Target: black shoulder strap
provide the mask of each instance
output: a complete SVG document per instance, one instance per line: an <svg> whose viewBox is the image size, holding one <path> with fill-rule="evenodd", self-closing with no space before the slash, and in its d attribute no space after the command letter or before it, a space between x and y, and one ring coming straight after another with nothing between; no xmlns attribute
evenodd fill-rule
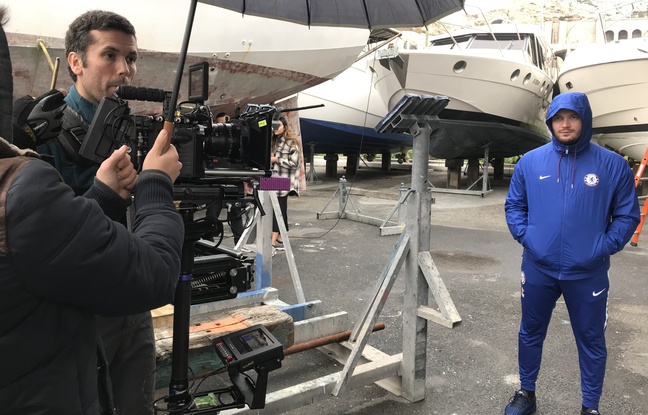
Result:
<svg viewBox="0 0 648 415"><path fill-rule="evenodd" d="M89 127L86 121L78 113L68 106L65 108L62 126L62 131L57 138L71 160L78 164L85 165L89 165L93 164L80 156L79 152L84 139Z"/></svg>

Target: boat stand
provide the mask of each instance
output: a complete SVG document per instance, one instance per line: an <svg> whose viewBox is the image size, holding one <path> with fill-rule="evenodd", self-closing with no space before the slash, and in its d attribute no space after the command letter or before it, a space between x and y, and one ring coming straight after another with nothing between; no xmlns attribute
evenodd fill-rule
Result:
<svg viewBox="0 0 648 415"><path fill-rule="evenodd" d="M466 189L456 189L433 187L431 192L442 193L447 193L471 195L479 196L483 197L489 194L493 191L489 183L489 177L488 173L489 167L489 147L487 144L484 148L484 162L482 175ZM476 185L481 182L482 186L481 190L476 189ZM475 190L472 190L474 186Z"/></svg>
<svg viewBox="0 0 648 415"><path fill-rule="evenodd" d="M343 176L339 181L339 186L322 209L317 215L317 219L347 219L367 224L374 225L379 227L381 236L400 234L404 227L404 205L409 195L412 191L406 188L402 184L399 190L400 197L389 214L384 220L377 218L361 214L359 210L355 205L351 196L345 177ZM339 196L338 203L338 211L325 211L325 210L337 194ZM393 221L392 217L398 210L398 221ZM349 202L354 210L352 212L347 209Z"/></svg>
<svg viewBox="0 0 648 415"><path fill-rule="evenodd" d="M315 152L315 148L316 142L310 142L305 143L310 147L309 162L309 170L306 174L307 183L312 184L319 183L319 179L318 179L314 164Z"/></svg>
<svg viewBox="0 0 648 415"><path fill-rule="evenodd" d="M414 403L425 398L427 339L427 325L429 320L451 328L462 321L430 255L430 204L431 196L427 182L429 137L431 132L430 123L439 119L427 113L436 114L447 105L447 97L430 97L406 96L404 104L397 105L397 111L387 116L395 119L394 123L381 127L394 132L408 127L414 137L414 160L412 172L412 191L407 198L407 225L379 279L373 298L356 324L348 340L322 347L345 365L342 371L267 394L264 409L255 410L255 414L276 414L286 412L331 396L336 396L348 389L374 383ZM405 284L405 301L403 311L403 352L390 356L368 345L368 340L400 270L404 266L407 280ZM300 327L308 331L320 332L331 325L315 318L309 326ZM429 307L429 293L436 299L439 311ZM298 330L299 322L295 322L295 343L302 335L302 330ZM222 412L227 414L249 412L246 408ZM418 217L428 217L427 221L419 221Z"/></svg>

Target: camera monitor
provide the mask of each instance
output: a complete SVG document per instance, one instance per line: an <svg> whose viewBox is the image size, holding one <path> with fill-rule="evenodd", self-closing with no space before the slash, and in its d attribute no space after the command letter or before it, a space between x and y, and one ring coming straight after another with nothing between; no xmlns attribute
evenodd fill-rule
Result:
<svg viewBox="0 0 648 415"><path fill-rule="evenodd" d="M189 66L189 75L188 79L189 83L188 94L188 99L193 102L204 103L208 97L208 71L209 67L207 62L202 62Z"/></svg>
<svg viewBox="0 0 648 415"><path fill-rule="evenodd" d="M223 336L212 341L222 361L230 368L245 369L249 369L250 365L254 366L263 364L268 365L268 362L274 362L268 366L273 366L278 361L283 360L283 345L262 325L258 324Z"/></svg>

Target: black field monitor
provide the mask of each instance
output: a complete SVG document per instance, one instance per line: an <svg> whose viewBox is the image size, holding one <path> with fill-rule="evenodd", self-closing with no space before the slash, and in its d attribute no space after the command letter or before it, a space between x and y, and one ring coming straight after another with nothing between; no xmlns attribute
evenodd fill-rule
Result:
<svg viewBox="0 0 648 415"><path fill-rule="evenodd" d="M283 359L283 345L262 325L256 325L223 336L212 341L222 361L230 368L236 368L244 371L255 367L269 361L279 361Z"/></svg>
<svg viewBox="0 0 648 415"><path fill-rule="evenodd" d="M189 83L188 94L189 101L203 103L208 99L208 73L209 67L207 62L202 62L189 66L189 75L188 79Z"/></svg>

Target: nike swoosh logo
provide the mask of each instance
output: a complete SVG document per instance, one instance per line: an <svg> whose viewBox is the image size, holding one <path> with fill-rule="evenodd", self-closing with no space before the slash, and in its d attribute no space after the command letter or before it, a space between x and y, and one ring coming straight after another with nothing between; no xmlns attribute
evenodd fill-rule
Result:
<svg viewBox="0 0 648 415"><path fill-rule="evenodd" d="M547 176L542 175L538 177L540 178L538 179L543 180L547 178L551 177L551 175L545 175Z"/></svg>
<svg viewBox="0 0 648 415"><path fill-rule="evenodd" d="M603 293L606 289L604 289L598 292L594 292L594 291L592 292L592 296L596 297Z"/></svg>

